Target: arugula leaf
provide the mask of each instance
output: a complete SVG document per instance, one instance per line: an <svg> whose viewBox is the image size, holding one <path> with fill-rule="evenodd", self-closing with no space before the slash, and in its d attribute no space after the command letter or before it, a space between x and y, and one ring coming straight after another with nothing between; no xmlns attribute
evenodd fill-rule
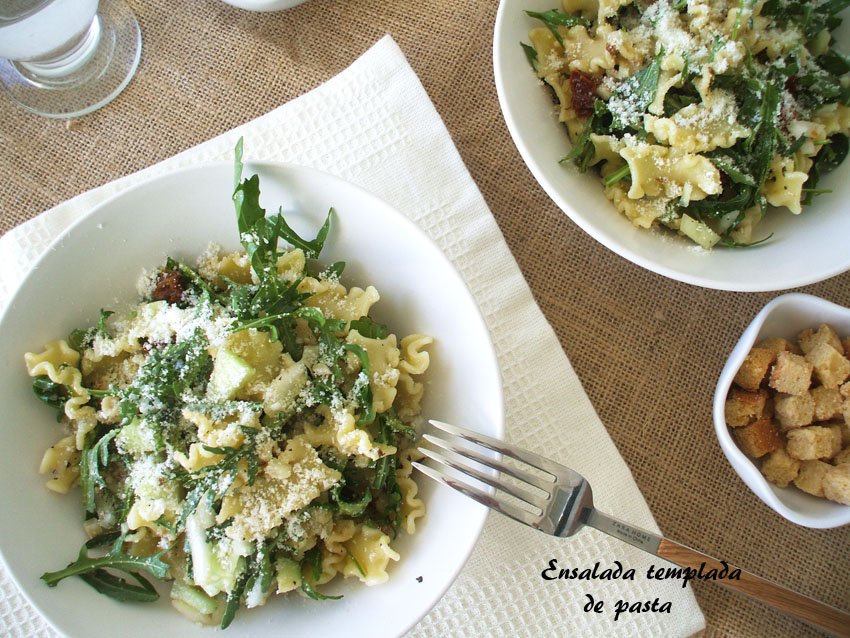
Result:
<svg viewBox="0 0 850 638"><path fill-rule="evenodd" d="M341 346L346 351L354 353L360 361L361 365L361 370L350 393L355 396L357 403L361 410L361 414L357 421L357 425L362 427L373 422L375 418L375 412L373 406L373 394L370 381L371 377L371 373L368 353L359 345L346 343Z"/></svg>
<svg viewBox="0 0 850 638"><path fill-rule="evenodd" d="M607 103L597 98L594 104L594 111L590 116L584 129L575 142L570 153L558 162L562 163L574 159L581 173L586 171L595 154L595 147L591 139L591 134L611 134L610 125L611 116L609 112Z"/></svg>
<svg viewBox="0 0 850 638"><path fill-rule="evenodd" d="M522 42L520 42L529 63L532 67L535 72L539 72L539 68L538 55L536 50L532 46Z"/></svg>
<svg viewBox="0 0 850 638"><path fill-rule="evenodd" d="M387 337L388 333L388 326L376 322L367 316L362 316L358 319L352 320L349 325L349 330L356 330L360 335L368 338L383 339Z"/></svg>
<svg viewBox="0 0 850 638"><path fill-rule="evenodd" d="M137 581L140 585L134 585L122 578L113 575L103 569L96 569L90 572L82 573L78 576L100 593L122 602L154 602L159 599L159 595L151 583L136 572L128 572L131 577Z"/></svg>
<svg viewBox="0 0 850 638"><path fill-rule="evenodd" d="M309 569L312 576L312 580L315 581L320 577L322 572L321 565L321 553L317 545L314 548L307 552L301 562L302 572L305 567ZM302 577L301 587L303 592L309 597L315 600L338 600L344 596L327 596L322 594L315 590L306 577Z"/></svg>
<svg viewBox="0 0 850 638"><path fill-rule="evenodd" d="M625 165L607 177L603 179L606 186L612 186L622 180L628 178L630 178L631 174L629 165L625 163Z"/></svg>
<svg viewBox="0 0 850 638"><path fill-rule="evenodd" d="M82 450L79 467L80 473L80 483L83 504L86 512L96 513L96 504L95 500L97 488L107 486L100 472L100 467L107 467L109 460L109 444L119 432L121 428L114 428L103 435L91 445L86 444Z"/></svg>
<svg viewBox="0 0 850 638"><path fill-rule="evenodd" d="M709 157L710 161L720 170L729 176L734 183L744 184L748 186L755 187L756 183L752 176L742 171L735 165L730 157L726 156L720 157Z"/></svg>
<svg viewBox="0 0 850 638"><path fill-rule="evenodd" d="M75 329L70 332L68 338L69 345L74 349L80 352L90 346L95 336L99 335L105 338L110 338L106 325L106 319L115 313L111 311L106 311L100 308L100 317L95 326L87 330Z"/></svg>
<svg viewBox="0 0 850 638"><path fill-rule="evenodd" d="M543 22L556 39L561 46L564 46L563 38L558 30L558 26L572 27L580 25L583 26L590 26L590 22L586 19L582 17L563 13L555 9L542 12L526 10L525 13L530 17L535 18Z"/></svg>
<svg viewBox="0 0 850 638"><path fill-rule="evenodd" d="M344 270L346 263L341 261L333 263L320 273L318 279L334 279L338 280L341 276Z"/></svg>
<svg viewBox="0 0 850 638"><path fill-rule="evenodd" d="M372 500L372 495L371 490L367 487L359 500L355 501L348 501L344 500L342 493L345 487L343 484L338 484L330 490L331 499L337 506L338 512L346 516L353 518L360 516L365 512L366 508Z"/></svg>
<svg viewBox="0 0 850 638"><path fill-rule="evenodd" d="M850 72L850 56L845 55L831 47L827 52L817 57L816 61L819 66L831 74L838 76L843 75Z"/></svg>
<svg viewBox="0 0 850 638"><path fill-rule="evenodd" d="M384 520L390 527L395 536L402 520L401 509L401 489L397 482L396 473L398 466L398 460L395 454L380 458L376 463L376 471L372 486L376 489L384 489L386 493L386 500L384 512ZM379 419L379 431L375 439L378 443L390 445L395 444L394 437L393 422L395 417L394 413L386 416L384 412Z"/></svg>
<svg viewBox="0 0 850 638"><path fill-rule="evenodd" d="M331 216L336 210L330 208L323 224L314 240L308 241L303 239L293 230L292 230L279 212L278 218L281 223L281 227L280 236L296 248L301 248L305 253L308 258L318 258L322 250L329 231Z"/></svg>
<svg viewBox="0 0 850 638"><path fill-rule="evenodd" d="M761 11L762 15L773 16L780 27L785 27L789 24L796 25L808 39L813 37L825 29L832 30L841 24L841 19L835 15L850 5L850 0L830 0L823 3L795 0L768 0L763 6Z"/></svg>
<svg viewBox="0 0 850 638"><path fill-rule="evenodd" d="M58 412L57 419L61 419L61 417L64 413L64 405L69 397L68 391L65 385L53 382L47 375L40 375L34 378L32 386L33 391L37 398L51 407L55 408Z"/></svg>
<svg viewBox="0 0 850 638"><path fill-rule="evenodd" d="M806 197L801 201L805 205L809 205L817 193L816 189L818 184L824 173L831 171L844 161L848 154L850 147L850 141L847 136L841 134L837 134L829 138L829 143L823 146L819 152L815 157L812 167L809 172L809 177L806 183Z"/></svg>
<svg viewBox="0 0 850 638"><path fill-rule="evenodd" d="M400 433L412 439L416 438L416 433L413 427L404 424L398 416L394 408L391 408L380 415L382 424L390 428L393 433Z"/></svg>
<svg viewBox="0 0 850 638"><path fill-rule="evenodd" d="M640 121L641 116L655 99L660 75L660 64L665 53L663 48L649 65L632 75L618 86L612 94L608 102L608 108L613 116L611 127L616 130L624 130L628 128L641 128Z"/></svg>
<svg viewBox="0 0 850 638"><path fill-rule="evenodd" d="M110 338L110 335L106 326L106 320L115 313L112 311L106 311L101 308L100 311L100 317L95 327L95 334L101 336L105 338Z"/></svg>
<svg viewBox="0 0 850 638"><path fill-rule="evenodd" d="M123 552L122 547L126 534L121 534L115 541L114 545L106 555L98 557L92 557L88 556L89 543L84 544L81 549L77 560L62 570L44 573L40 578L49 586L54 587L62 580L68 577L89 573L106 568L122 571L132 576L141 569L148 571L154 577L160 579L166 578L169 572L169 565L163 561L162 557L170 548L165 549L155 554L148 556L132 556Z"/></svg>
<svg viewBox="0 0 850 638"><path fill-rule="evenodd" d="M245 591L248 578L248 570L245 568L238 578L232 589L227 594L225 608L220 625L220 629L225 629L231 624L240 605L241 598Z"/></svg>
<svg viewBox="0 0 850 638"><path fill-rule="evenodd" d="M190 338L152 350L131 384L117 392L121 400L120 407L123 424L129 423L141 411L143 398L148 410L159 410L176 405L184 389L190 387L193 383L205 381L211 369L212 360L207 350L208 341L201 328L196 328Z"/></svg>
<svg viewBox="0 0 850 638"><path fill-rule="evenodd" d="M68 337L68 342L71 347L81 353L88 345L89 338L88 333L89 331L78 329L73 329Z"/></svg>
<svg viewBox="0 0 850 638"><path fill-rule="evenodd" d="M351 552L347 550L346 553L348 558L351 560L362 577L366 578L366 574L359 562L356 558Z"/></svg>
<svg viewBox="0 0 850 638"><path fill-rule="evenodd" d="M218 463L204 467L182 478L187 491L179 524L182 528L189 515L193 513L204 495L209 493L211 503L215 503L222 499L227 490L232 485L240 470L239 466L240 460L245 459L248 485L253 485L259 469L256 453L256 442L255 437L258 432L255 428L242 427L242 431L246 438L245 442L238 448L226 447L216 447L202 446L206 451L224 456Z"/></svg>

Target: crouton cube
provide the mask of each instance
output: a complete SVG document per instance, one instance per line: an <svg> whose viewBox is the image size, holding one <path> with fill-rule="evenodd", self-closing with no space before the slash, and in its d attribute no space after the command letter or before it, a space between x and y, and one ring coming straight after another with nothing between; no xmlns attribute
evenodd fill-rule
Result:
<svg viewBox="0 0 850 638"><path fill-rule="evenodd" d="M840 394L846 399L850 398L850 380L840 386L839 389Z"/></svg>
<svg viewBox="0 0 850 638"><path fill-rule="evenodd" d="M846 337L846 338L842 340L843 352L844 356L850 359L850 337Z"/></svg>
<svg viewBox="0 0 850 638"><path fill-rule="evenodd" d="M768 397L767 391L762 389L757 392L750 392L737 388L733 387L725 404L726 423L733 427L742 427L761 417L764 412Z"/></svg>
<svg viewBox="0 0 850 638"><path fill-rule="evenodd" d="M842 447L850 446L850 424L845 421L832 421L829 425L834 425L839 428L841 433Z"/></svg>
<svg viewBox="0 0 850 638"><path fill-rule="evenodd" d="M842 401L842 396L837 388L828 388L824 386L818 386L811 390L811 396L814 402L814 421L827 421L841 415Z"/></svg>
<svg viewBox="0 0 850 638"><path fill-rule="evenodd" d="M777 354L780 352L785 351L791 352L795 354L802 355L803 353L800 347L784 338L780 337L775 337L764 340L757 345L758 348L769 350Z"/></svg>
<svg viewBox="0 0 850 638"><path fill-rule="evenodd" d="M843 347L840 339L833 329L828 324L822 324L816 332L810 329L806 329L799 334L797 340L802 350L805 354L809 353L818 343L825 343L830 345L837 350L842 351Z"/></svg>
<svg viewBox="0 0 850 638"><path fill-rule="evenodd" d="M753 392L757 391L765 377L771 364L776 360L777 354L769 350L755 347L751 349L734 378L734 382L743 389Z"/></svg>
<svg viewBox="0 0 850 638"><path fill-rule="evenodd" d="M850 363L843 354L827 343L817 343L804 357L812 364L816 377L824 387L836 388L844 382L850 374Z"/></svg>
<svg viewBox="0 0 850 638"><path fill-rule="evenodd" d="M769 416L763 416L763 417L747 426L734 429L733 431L740 446L745 453L752 457L759 458L781 446L781 439L776 427Z"/></svg>
<svg viewBox="0 0 850 638"><path fill-rule="evenodd" d="M810 385L813 365L802 356L787 352L780 352L771 371L769 386L781 393L799 395L807 391Z"/></svg>
<svg viewBox="0 0 850 638"><path fill-rule="evenodd" d="M826 498L845 505L850 505L850 465L844 464L829 468L826 472L822 480L823 493Z"/></svg>
<svg viewBox="0 0 850 638"><path fill-rule="evenodd" d="M827 471L833 467L827 463L817 460L808 460L801 463L797 478L793 482L798 488L808 493L818 497L823 497L823 479Z"/></svg>
<svg viewBox="0 0 850 638"><path fill-rule="evenodd" d="M792 457L803 460L830 459L841 451L841 433L838 427L811 426L793 429L787 432L787 453Z"/></svg>
<svg viewBox="0 0 850 638"><path fill-rule="evenodd" d="M814 421L815 407L815 402L811 393L807 392L799 395L785 394L778 394L774 400L774 408L775 414L780 423L783 432L790 429L809 425Z"/></svg>
<svg viewBox="0 0 850 638"><path fill-rule="evenodd" d="M780 447L770 453L768 457L762 462L761 471L766 479L780 487L785 487L794 480L796 479L799 473L801 461L793 458L788 455L784 448Z"/></svg>
<svg viewBox="0 0 850 638"><path fill-rule="evenodd" d="M850 446L847 446L832 459L833 466L834 465L850 464Z"/></svg>

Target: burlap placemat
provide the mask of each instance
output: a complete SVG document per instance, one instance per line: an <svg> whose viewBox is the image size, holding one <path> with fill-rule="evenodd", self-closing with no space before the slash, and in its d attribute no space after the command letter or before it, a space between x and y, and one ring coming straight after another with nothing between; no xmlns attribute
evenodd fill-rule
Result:
<svg viewBox="0 0 850 638"><path fill-rule="evenodd" d="M510 139L500 114L492 77L491 38L497 5L494 0L396 0L392 2L316 0L279 14L251 14L212 0L182 3L131 0L143 28L144 52L137 76L113 104L70 125L28 115L0 95L0 136L5 158L0 165L0 233L74 195L154 163L268 111L333 77L386 32L396 39L427 90L501 228L540 305L557 334L599 414L630 467L662 530L669 536L840 607L850 607L850 528L818 531L799 528L776 515L747 490L728 465L714 438L711 420L712 391L724 359L747 323L773 294L728 293L694 288L644 271L608 251L580 231L549 200L526 169ZM708 583L694 587L707 620L706 636L815 636L820 634L757 603ZM806 287L804 291L850 306L850 274ZM10 627L11 636L26 629Z"/></svg>

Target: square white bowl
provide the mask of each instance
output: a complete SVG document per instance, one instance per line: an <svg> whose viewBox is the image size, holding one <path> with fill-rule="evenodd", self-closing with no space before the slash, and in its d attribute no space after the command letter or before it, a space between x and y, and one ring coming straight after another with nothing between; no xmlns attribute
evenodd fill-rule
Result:
<svg viewBox="0 0 850 638"><path fill-rule="evenodd" d="M811 295L792 293L779 296L766 304L744 332L728 358L719 378L714 395L713 414L717 438L724 453L732 466L749 488L766 504L788 520L803 526L813 528L830 528L850 524L850 507L808 494L792 486L781 488L767 481L754 461L739 448L725 421L725 402L734 377L753 345L767 338L782 337L793 341L800 332L808 328L816 329L822 323L830 324L839 334L850 335L850 309Z"/></svg>

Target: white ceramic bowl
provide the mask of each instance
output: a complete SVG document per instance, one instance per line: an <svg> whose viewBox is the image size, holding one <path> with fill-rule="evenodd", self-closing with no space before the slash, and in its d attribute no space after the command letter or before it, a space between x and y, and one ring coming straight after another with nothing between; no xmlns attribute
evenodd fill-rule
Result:
<svg viewBox="0 0 850 638"><path fill-rule="evenodd" d="M714 396L713 415L717 438L724 453L732 466L749 488L766 504L790 521L810 528L832 528L850 523L850 507L810 495L792 486L780 488L765 479L752 459L739 448L725 420L725 401L734 377L753 345L767 338L780 337L792 340L804 329L817 327L822 323L830 324L841 335L850 335L850 309L811 295L793 293L779 296L767 303L744 332L731 353L720 375Z"/></svg>
<svg viewBox="0 0 850 638"><path fill-rule="evenodd" d="M226 3L236 7L248 10L262 12L269 12L283 10L306 2L306 0L222 0Z"/></svg>
<svg viewBox="0 0 850 638"><path fill-rule="evenodd" d="M63 496L49 492L37 470L43 451L62 435L53 412L33 396L22 358L25 351L39 351L47 340L64 338L72 328L91 325L100 310L135 300L135 284L142 269L159 268L167 254L192 262L212 239L235 251L239 246L232 200L233 167L224 163L172 173L126 191L91 211L58 239L26 277L0 320L0 477L0 554L24 593L60 632L72 636L111 636L134 637L167 636L210 638L212 630L195 626L170 607L167 591L155 605L121 604L99 594L79 579L69 578L51 589L38 579L43 572L60 569L74 560L84 539L79 491ZM303 236L313 237L331 206L337 210L321 261L346 261L344 284L374 284L383 298L374 307L374 317L401 335L419 331L434 336L423 415L465 425L498 438L503 434L502 393L496 358L483 320L465 285L443 254L411 221L374 196L339 179L314 170L274 164L246 162L245 175L260 174L263 206L274 213L280 204L291 226ZM453 581L474 546L488 512L483 506L423 478L419 481L428 511L415 535L401 534L395 544L403 559L389 567L390 581L374 588L348 582L331 587L346 596L341 601L311 601L297 595L273 598L262 608L240 611L227 632L227 637L304 636L321 632L349 637L400 636L426 613Z"/></svg>
<svg viewBox="0 0 850 638"><path fill-rule="evenodd" d="M768 242L748 249L728 249L720 247L706 252L688 240L669 233L651 232L634 227L605 197L600 179L590 171L582 175L571 163L559 164L559 160L569 153L571 147L565 128L558 122L550 91L543 86L531 68L519 43L528 41L528 31L542 23L524 14L525 9L543 11L561 6L559 0L501 0L496 19L494 39L494 71L500 105L511 136L530 171L551 199L583 230L615 253L643 267L676 280L710 288L740 291L780 290L805 285L831 277L850 268L850 252L845 244L850 228L850 217L846 213L846 202L850 196L850 160L825 177L818 186L835 192L817 197L814 204L797 217L784 209L771 211L758 229L758 237L774 234ZM850 30L846 19L841 36Z"/></svg>

